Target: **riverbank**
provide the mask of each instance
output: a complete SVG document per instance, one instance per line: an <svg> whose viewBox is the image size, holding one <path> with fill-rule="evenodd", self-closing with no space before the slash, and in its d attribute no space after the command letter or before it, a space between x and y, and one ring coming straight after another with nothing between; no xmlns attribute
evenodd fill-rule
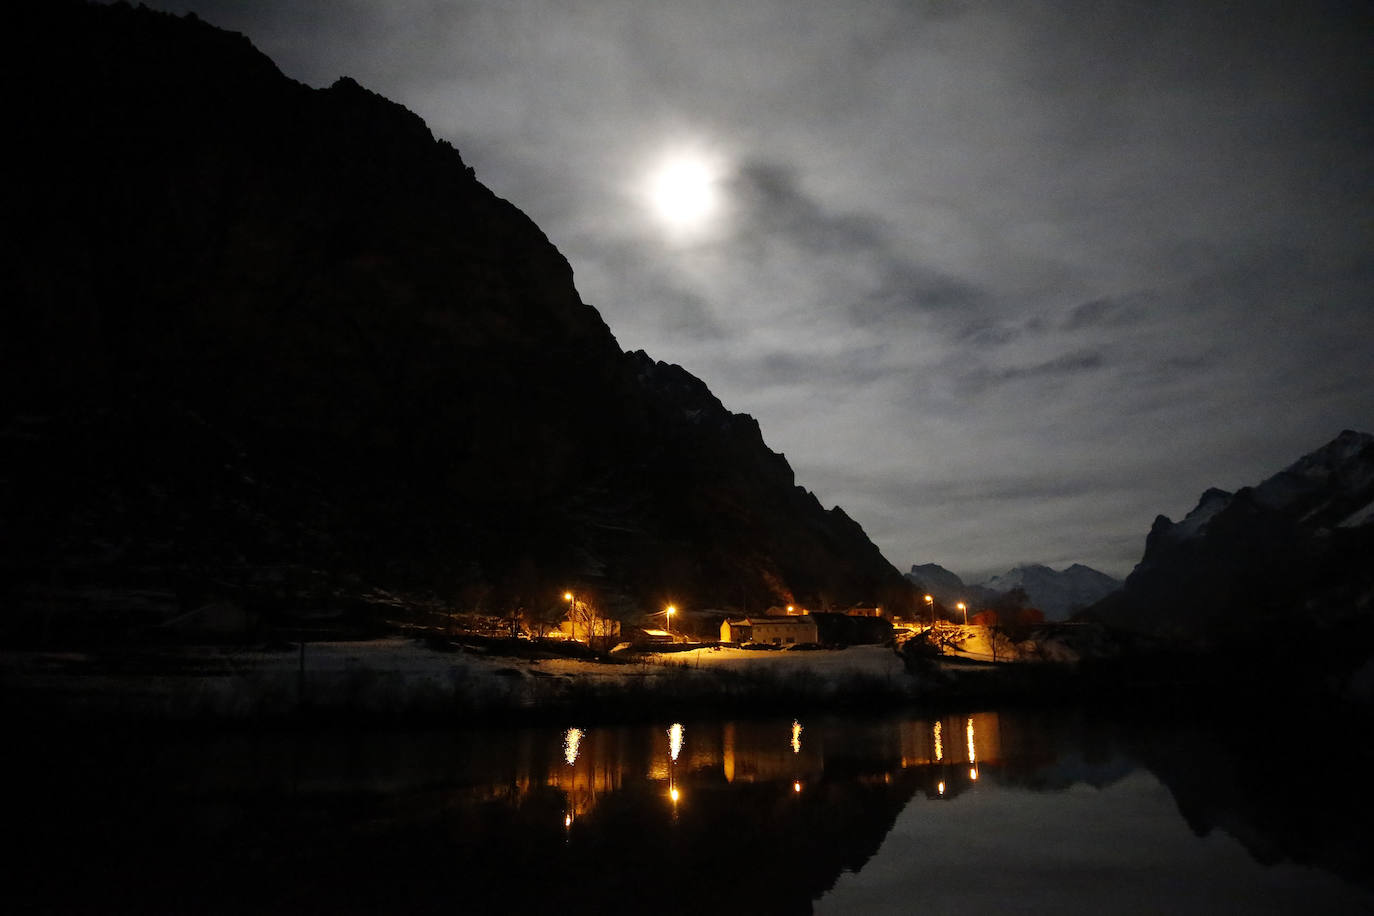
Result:
<svg viewBox="0 0 1374 916"><path fill-rule="evenodd" d="M570 657L571 647L542 647L527 640L477 640L465 645L444 639L393 637L362 641L326 641L268 646L146 646L77 651L0 651L0 714L12 721L55 724L142 723L249 727L349 721L408 723L652 720L668 716L727 716L741 718L819 711L876 712L907 706L918 708L976 707L982 704L1160 706L1215 696L1301 702L1323 690L1327 699L1347 700L1311 673L1266 662L1177 655L1085 659L1074 662L991 662L956 656L913 658L885 645L806 651L705 647L592 658Z"/></svg>
<svg viewBox="0 0 1374 916"><path fill-rule="evenodd" d="M317 642L268 648L189 646L54 652L0 652L0 697L8 716L44 720L263 723L311 718L336 718L453 720L556 717L586 710L611 719L685 711L771 714L785 708L839 707L869 704L886 706L919 700L919 682L906 674L901 657L889 647L868 646L806 652L708 648L601 660L561 657L517 645L463 646L441 641L393 637L366 641Z"/></svg>

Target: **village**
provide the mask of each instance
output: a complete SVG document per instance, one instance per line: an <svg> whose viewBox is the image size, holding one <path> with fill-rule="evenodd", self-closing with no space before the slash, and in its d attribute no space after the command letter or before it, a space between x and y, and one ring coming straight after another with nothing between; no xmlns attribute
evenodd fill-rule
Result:
<svg viewBox="0 0 1374 916"><path fill-rule="evenodd" d="M31 715L80 719L221 720L267 721L308 715L466 717L549 716L596 709L598 715L641 715L671 707L710 709L721 703L754 709L859 703L869 706L908 702L934 690L930 676L980 680L1025 661L1077 662L1083 649L1078 623L1016 627L986 611L949 621L936 601L926 602L933 615L924 620L895 617L876 604L820 613L800 605L779 605L746 617L715 610L690 611L669 605L634 627L601 614L569 590L562 621L529 629L507 617L452 613L383 621L384 629L351 633L331 618L292 630L260 627L235 604L212 604L176 619L161 638L130 646L57 651L11 650L0 652L4 686L13 708Z"/></svg>
<svg viewBox="0 0 1374 916"><path fill-rule="evenodd" d="M842 650L853 646L886 646L898 649L913 636L921 636L939 655L987 662L1010 661L1033 656L1060 661L1062 654L1032 640L1038 627L1044 636L1044 615L1034 608L1016 607L972 611L963 600L948 609L928 594L921 597L927 612L919 618L895 614L880 605L860 603L846 608L819 611L797 604L774 604L759 613L745 614L717 609L686 610L670 604L659 611L642 614L638 626L600 614L594 604L567 590L562 597L567 610L555 628L546 624L527 627L521 619L463 617L466 627L546 644L550 641L581 645L605 661L628 655L660 654L671 655L705 649L781 650L786 651Z"/></svg>

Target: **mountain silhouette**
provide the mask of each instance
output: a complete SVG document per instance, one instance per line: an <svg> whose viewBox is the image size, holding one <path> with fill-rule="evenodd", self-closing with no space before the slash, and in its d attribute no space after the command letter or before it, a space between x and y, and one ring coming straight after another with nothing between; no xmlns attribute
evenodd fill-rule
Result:
<svg viewBox="0 0 1374 916"><path fill-rule="evenodd" d="M1276 634L1315 629L1332 632L1320 654L1335 657L1346 647L1362 659L1367 642L1334 633L1355 623L1367 630L1374 618L1374 568L1368 561L1374 554L1374 436L1347 429L1330 442L1257 485L1232 492L1212 487L1202 495L1196 508L1178 523L1159 515L1148 534L1144 555L1121 590L1091 608L1088 615L1111 624L1155 635L1220 646L1260 638L1286 647Z"/></svg>
<svg viewBox="0 0 1374 916"><path fill-rule="evenodd" d="M569 264L531 219L481 184L455 147L434 138L420 117L345 78L318 90L288 79L244 38L197 20L124 6L45 1L16 7L15 80L6 83L18 157L7 208L16 240L7 250L6 307L0 314L0 579L11 638L58 632L113 639L211 601L232 600L270 617L293 609L364 606L391 620L428 608L493 611L557 608L565 588L617 614L678 605L753 610L788 601L904 605L909 588L853 520L797 485L786 458L768 449L753 418L730 412L687 370L621 349L595 308L580 301Z"/></svg>

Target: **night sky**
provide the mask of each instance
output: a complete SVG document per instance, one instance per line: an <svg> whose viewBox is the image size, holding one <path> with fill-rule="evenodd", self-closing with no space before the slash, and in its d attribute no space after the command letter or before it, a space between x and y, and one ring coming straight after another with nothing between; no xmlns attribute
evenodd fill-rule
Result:
<svg viewBox="0 0 1374 916"><path fill-rule="evenodd" d="M1372 214L1374 7L1364 2L904 2L468 0L157 0L148 4L244 33L291 78L322 87L345 75L411 109L460 150L480 180L530 215L571 262L582 298L599 309L622 345L680 365L702 378L730 409L758 417L769 446L786 454L802 484L857 519L896 567L934 561L975 579L1021 562L1084 563L1122 577L1139 559L1154 515L1183 516L1206 488L1251 485L1350 427L1374 432L1374 229Z"/></svg>

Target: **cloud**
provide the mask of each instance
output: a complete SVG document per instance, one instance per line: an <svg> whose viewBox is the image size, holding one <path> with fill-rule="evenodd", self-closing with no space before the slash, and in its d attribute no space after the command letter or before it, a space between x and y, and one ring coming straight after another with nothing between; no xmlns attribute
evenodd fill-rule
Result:
<svg viewBox="0 0 1374 916"><path fill-rule="evenodd" d="M1138 316L1137 308L1119 299L1108 297L1100 297L1088 301L1072 308L1062 323L1062 330L1073 331L1089 328L1113 328L1122 326L1137 320Z"/></svg>
<svg viewBox="0 0 1374 916"><path fill-rule="evenodd" d="M1052 359L1032 365L1009 367L996 370L991 374L994 381L1005 382L1076 374L1098 370L1103 366L1104 360L1100 351L1082 350L1063 354Z"/></svg>
<svg viewBox="0 0 1374 916"><path fill-rule="evenodd" d="M756 288L789 290L789 300L830 321L864 325L889 322L908 323L920 312L977 308L985 296L975 285L920 261L878 214L833 208L805 189L795 170L781 163L750 159L740 164L729 181L728 197L732 202L732 229L715 243L723 254L712 261L712 269L738 271ZM804 288L796 290L798 278Z"/></svg>
<svg viewBox="0 0 1374 916"><path fill-rule="evenodd" d="M801 483L855 516L897 566L931 560L959 569L1004 567L1019 559L1079 559L1121 574L1137 559L1153 515L1185 513L1205 487L1251 484L1348 427L1374 429L1374 386L1367 342L1374 338L1374 125L1367 43L1374 7L1350 2L1258 0L1241 8L1182 0L987 4L893 0L801 5L772 0L723 5L709 2L400 0L247 4L218 0L161 0L247 34L291 76L321 86L344 73L408 106L459 147L485 183L529 213L571 261L582 297L597 306L623 345L681 365L703 378L728 407L758 416L767 442L789 455ZM670 239L645 209L639 183L658 155L682 147L705 151L721 164L726 208L712 231L692 240Z"/></svg>

